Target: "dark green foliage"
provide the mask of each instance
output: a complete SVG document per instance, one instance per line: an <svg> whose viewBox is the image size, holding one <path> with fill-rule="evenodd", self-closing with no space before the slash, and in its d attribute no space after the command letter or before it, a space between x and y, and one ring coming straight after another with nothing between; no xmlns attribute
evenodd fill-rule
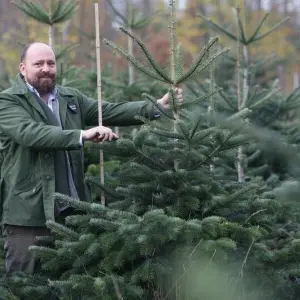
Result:
<svg viewBox="0 0 300 300"><path fill-rule="evenodd" d="M79 1L73 0L66 1L60 0L55 3L55 6L51 7L51 13L47 12L43 6L37 1L32 2L27 0L16 0L10 2L14 5L28 16L38 21L38 22L50 25L63 22L69 19L73 15L75 11Z"/></svg>

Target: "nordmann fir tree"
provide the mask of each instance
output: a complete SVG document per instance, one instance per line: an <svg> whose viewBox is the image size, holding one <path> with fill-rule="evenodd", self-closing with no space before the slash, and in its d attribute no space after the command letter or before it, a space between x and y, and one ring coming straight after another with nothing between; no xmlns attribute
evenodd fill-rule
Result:
<svg viewBox="0 0 300 300"><path fill-rule="evenodd" d="M201 18L211 27L227 37L237 44L236 58L229 56L228 63L236 64L236 71L233 79L228 78L225 84L226 88L222 90L219 94L215 96L215 104L216 110L226 115L230 115L237 112L242 108L248 108L252 111L247 117L247 121L257 126L263 126L273 130L275 121L286 118L287 114L298 105L297 100L299 89L297 89L292 93L286 97L279 94L280 89L277 78L267 85L263 85L256 79L261 72L271 68L276 58L272 54L268 57L258 60L250 55L252 46L262 39L270 35L284 23L289 18L286 18L274 26L266 32L261 32L269 14L267 12L249 38L246 36L247 28L240 15L239 9L236 9L235 22L237 26L237 34L228 31L222 26L206 18L200 14ZM244 151L250 151L246 154L240 148L239 156L236 164L240 174L238 174L239 180L243 181L247 177L264 174L269 169L266 164L252 169L247 172L247 166L262 157L262 150L257 149L258 145L254 143ZM205 94L209 86L208 82L207 87L203 86L201 92ZM233 167L233 173L236 173Z"/></svg>
<svg viewBox="0 0 300 300"><path fill-rule="evenodd" d="M287 134L289 128L293 128L295 123L295 117L290 113L299 107L299 87L287 96L280 92L280 87L277 79L263 85L256 79L261 73L273 68L276 61L274 55L259 60L249 55L251 46L271 34L288 19L287 18L276 24L267 32L263 33L263 26L269 14L265 14L261 21L250 37L246 36L246 25L242 21L239 15L236 15L236 23L238 27L238 35L228 31L224 27L201 16L213 29L225 35L233 41L241 44L242 51L238 50L238 58L230 60L238 63L235 81L229 81L228 87L215 96L215 107L217 111L226 115L230 115L238 111L239 95L242 99L242 106L251 109L251 113L247 117L247 121L254 127L248 132L252 142L243 147L242 161L241 165L245 180L249 182L257 182L261 190L274 195L283 203L278 211L274 211L273 225L270 229L270 234L261 241L260 249L252 262L253 270L264 279L264 285L267 281L273 288L272 299L288 299L299 296L299 286L298 279L300 275L298 267L299 259L294 255L299 243L299 210L296 199L299 195L299 186L295 180L299 175L299 169L291 166L299 163L297 152L297 135ZM225 159L226 171L226 176L236 176L236 162ZM263 127L264 136L268 135L268 139L262 140L255 130L261 133ZM204 95L209 87L209 82L200 89ZM240 88L241 94L236 93ZM195 91L194 85L191 91ZM282 182L287 179L291 181ZM285 143L288 147L283 146Z"/></svg>
<svg viewBox="0 0 300 300"><path fill-rule="evenodd" d="M148 51L143 42L125 29L120 29L134 40L144 54L149 65L147 66L110 41L104 41L114 51L124 57L152 79L163 82L168 85L171 98L171 111L166 112L157 107L163 117L157 122L151 123L143 119L145 125L130 138L121 138L114 144L104 143L97 146L113 154L130 158L131 161L121 167L120 186L115 191L106 186L100 186L114 201L107 207L94 203L86 203L60 195L55 196L69 203L78 210L78 215L71 216L66 219L66 226L49 221L47 225L57 236L54 249L43 247L30 247L32 251L44 261L43 268L50 278L49 283L44 289L60 290L61 299L135 299L142 297L149 299L175 299L174 284L171 280L174 269L173 258L192 255L196 257L216 253L213 258L220 261L226 258L225 253L240 248L255 248L257 242L267 230L272 210L276 205L276 201L271 201L253 185L233 182L212 172L211 165L217 167L218 157L230 153L239 146L248 141L242 133L222 129L216 121L207 123L204 113L197 115L191 113L201 102L205 101L219 90L213 90L208 94L177 106L175 87L197 76L207 69L213 61L228 49L222 49L212 54L210 50L217 42L217 38L212 38L204 47L188 70L184 73L182 45L176 43L174 0L170 1L171 19L170 31L171 67L170 72L160 67ZM240 211L241 207L245 210L253 212L248 218L233 222L228 219L234 210ZM236 122L249 112L245 109L225 119L230 122ZM144 98L156 104L155 98L145 93ZM30 286L27 290L36 291L36 287Z"/></svg>

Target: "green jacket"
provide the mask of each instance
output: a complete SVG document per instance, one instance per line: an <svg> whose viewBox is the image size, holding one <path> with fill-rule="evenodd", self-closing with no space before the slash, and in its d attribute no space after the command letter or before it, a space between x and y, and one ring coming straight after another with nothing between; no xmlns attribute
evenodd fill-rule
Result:
<svg viewBox="0 0 300 300"><path fill-rule="evenodd" d="M64 130L58 127L47 125L47 118L35 97L28 89L22 78L18 75L12 87L0 94L0 152L4 159L1 167L0 190L0 207L1 223L6 224L28 226L45 226L45 220L54 220L54 205L55 179L53 153L57 149L64 149L69 151L71 167L76 188L81 200L85 200L87 196L85 192L83 161L83 148L80 144L80 135L85 126L98 126L98 105L96 101L85 96L75 89L58 86L60 116ZM152 118L154 113L153 104L142 101L135 102L111 103L103 101L102 107L103 121L103 126L119 126L134 125L140 123L133 117L140 115L146 118Z"/></svg>

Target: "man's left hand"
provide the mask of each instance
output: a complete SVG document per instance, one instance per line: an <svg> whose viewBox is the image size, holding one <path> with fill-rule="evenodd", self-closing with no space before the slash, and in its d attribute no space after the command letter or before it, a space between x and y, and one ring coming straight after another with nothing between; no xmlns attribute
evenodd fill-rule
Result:
<svg viewBox="0 0 300 300"><path fill-rule="evenodd" d="M161 105L164 109L168 109L170 108L169 101L169 93L166 93L161 99L157 100L157 103ZM176 91L176 96L178 101L178 105L181 105L183 101L183 90L179 88L176 88L175 93Z"/></svg>

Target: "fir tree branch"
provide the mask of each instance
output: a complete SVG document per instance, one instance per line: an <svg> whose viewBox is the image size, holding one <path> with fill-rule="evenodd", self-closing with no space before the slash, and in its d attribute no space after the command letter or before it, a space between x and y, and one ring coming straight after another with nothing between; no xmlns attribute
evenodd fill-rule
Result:
<svg viewBox="0 0 300 300"><path fill-rule="evenodd" d="M28 16L40 22L48 25L52 25L56 23L59 23L71 18L71 17L75 11L76 6L78 5L79 1L70 0L70 1L65 3L61 0L59 0L57 5L54 11L50 16L42 5L38 2L32 2L28 0L21 0L17 1L12 1L10 2Z"/></svg>
<svg viewBox="0 0 300 300"><path fill-rule="evenodd" d="M119 224L119 223L106 220L101 219L91 218L89 224L95 227L97 227L103 229L107 231L115 231L119 228L121 224Z"/></svg>
<svg viewBox="0 0 300 300"><path fill-rule="evenodd" d="M208 19L203 15L199 13L198 12L198 16L211 26L214 29L220 32L225 34L228 37L235 41L237 41L237 37L233 34L225 29L221 26L209 19Z"/></svg>
<svg viewBox="0 0 300 300"><path fill-rule="evenodd" d="M134 34L125 29L126 28L121 27L120 30L129 36L132 40L138 44L145 55L150 64L159 76L161 77L167 82L171 84L172 84L172 80L157 63L148 50L143 42L137 38Z"/></svg>
<svg viewBox="0 0 300 300"><path fill-rule="evenodd" d="M281 89L280 87L278 88L273 90L273 89L264 97L253 104L249 106L249 109L257 108L258 107L262 104L264 104L264 102L270 99L271 99L271 97L278 93Z"/></svg>
<svg viewBox="0 0 300 300"><path fill-rule="evenodd" d="M59 51L57 50L55 51L55 55L56 61L57 61L64 57L64 55L68 54L68 53L80 45L78 44L74 44L76 45L69 45L65 47Z"/></svg>
<svg viewBox="0 0 300 300"><path fill-rule="evenodd" d="M183 121L179 119L177 119L175 123L175 127L177 132L179 133L179 128L185 140L189 142L190 140L189 135L190 137L190 133L189 130L184 121Z"/></svg>
<svg viewBox="0 0 300 300"><path fill-rule="evenodd" d="M184 58L183 48L181 43L178 43L176 50L175 64L175 79L176 81L183 76Z"/></svg>
<svg viewBox="0 0 300 300"><path fill-rule="evenodd" d="M252 154L250 156L249 154L247 159L248 163L252 163L256 161L260 156L262 153L263 152L259 149L257 150Z"/></svg>
<svg viewBox="0 0 300 300"><path fill-rule="evenodd" d="M191 93L195 95L195 96L199 96L199 94L196 90L192 85L191 83L187 82L186 84L187 88L191 91L189 92L193 92Z"/></svg>
<svg viewBox="0 0 300 300"><path fill-rule="evenodd" d="M80 236L79 235L78 233L71 229L63 225L50 220L49 220L46 222L46 226L52 231L61 236L66 238L70 238L73 240L78 240Z"/></svg>
<svg viewBox="0 0 300 300"><path fill-rule="evenodd" d="M37 5L35 3L24 1L26 0L20 0L20 2L16 1L11 1L11 3L28 16L42 23L50 25L51 23L48 15L44 8L42 6L42 9L38 9Z"/></svg>
<svg viewBox="0 0 300 300"><path fill-rule="evenodd" d="M59 16L60 12L62 8L62 4L63 4L62 0L59 0L57 4L57 5L52 13L51 12L50 19L51 21L58 16ZM51 10L51 6L52 2L50 2L50 8Z"/></svg>
<svg viewBox="0 0 300 300"><path fill-rule="evenodd" d="M175 75L175 71L176 65L175 67L176 50L175 48L177 43L176 38L176 0L169 0L170 20L169 31L169 35L170 55L170 69L171 77L173 85L177 85L173 82L176 80Z"/></svg>
<svg viewBox="0 0 300 300"><path fill-rule="evenodd" d="M58 6L60 7L59 9L56 13L57 14L52 14L51 18L52 24L56 23L60 23L65 21L71 18L74 13L75 13L75 9L79 3L79 0L76 1L72 0L71 0L67 3L63 3L63 0L59 1L59 2ZM63 4L60 6L60 2Z"/></svg>
<svg viewBox="0 0 300 300"><path fill-rule="evenodd" d="M172 111L174 112L174 117L175 121L176 119L175 115L176 116L178 112L177 97L174 89L173 88L169 89L169 96L171 96L171 101L169 103L170 106Z"/></svg>
<svg viewBox="0 0 300 300"><path fill-rule="evenodd" d="M191 140L195 134L197 129L200 124L202 120L199 118L198 119L194 125L193 126L191 130L189 135L189 139Z"/></svg>
<svg viewBox="0 0 300 300"><path fill-rule="evenodd" d="M63 194L55 193L54 195L55 199L58 199L63 201L67 203L74 208L78 209L87 213L92 213L94 212L91 203L80 201Z"/></svg>
<svg viewBox="0 0 300 300"><path fill-rule="evenodd" d="M252 169L248 170L247 175L251 177L260 176L265 173L265 172L270 170L270 169L269 165L265 164L264 165L254 168L250 168Z"/></svg>
<svg viewBox="0 0 300 300"><path fill-rule="evenodd" d="M240 36L239 40L243 45L247 45L247 39L245 34L244 27L241 20L240 15L237 16L237 21L240 34Z"/></svg>
<svg viewBox="0 0 300 300"><path fill-rule="evenodd" d="M176 84L180 84L181 83L188 78L190 78L198 75L208 66L219 56L229 51L229 48L225 48L218 51L205 62L204 66L200 67L202 66L198 65L195 70L194 68L190 74L190 71L191 69L181 78L176 82Z"/></svg>
<svg viewBox="0 0 300 300"><path fill-rule="evenodd" d="M203 50L200 52L198 56L192 64L187 72L177 80L176 80L175 84L177 85L184 81L185 79L190 77L197 69L201 63L205 55L206 54L207 54L210 48L218 41L218 37L213 37L215 38L211 38L208 43L204 46Z"/></svg>
<svg viewBox="0 0 300 300"><path fill-rule="evenodd" d="M186 149L186 144L184 143L180 143L179 141L175 140L171 141L163 142L154 142L153 147L157 147L161 149L170 150L175 148L176 147L180 149Z"/></svg>
<svg viewBox="0 0 300 300"><path fill-rule="evenodd" d="M246 117L247 116L251 113L251 110L249 108L245 108L241 110L231 116L227 118L227 121L231 121Z"/></svg>
<svg viewBox="0 0 300 300"><path fill-rule="evenodd" d="M229 195L224 195L218 199L218 197L213 197L212 202L211 200L210 205L206 212L214 210L214 209L228 206L228 204L233 202L235 201L239 201L243 195L248 193L254 190L255 188L254 186L249 184L235 192Z"/></svg>
<svg viewBox="0 0 300 300"><path fill-rule="evenodd" d="M118 88L124 89L128 86L127 85L122 83L111 80L111 78L102 76L102 78L101 78L103 82L104 83L108 86ZM119 93L121 92L116 92Z"/></svg>
<svg viewBox="0 0 300 300"><path fill-rule="evenodd" d="M253 41L253 42L256 41L263 39L264 37L268 35L274 31L284 23L291 18L287 17L285 18L281 21L272 27L271 29L264 33L256 37Z"/></svg>
<svg viewBox="0 0 300 300"><path fill-rule="evenodd" d="M114 43L105 39L103 40L105 44L105 45L112 49L113 52L117 52L119 55L123 57L131 63L139 70L150 77L159 81L165 82L166 83L170 83L160 76L159 76L150 69L149 69L134 57L131 55L124 49L120 47L119 47Z"/></svg>
<svg viewBox="0 0 300 300"><path fill-rule="evenodd" d="M50 257L57 257L57 250L46 247L41 246L37 246L33 245L28 248L30 252L31 251L34 252L36 256L41 258Z"/></svg>
<svg viewBox="0 0 300 300"><path fill-rule="evenodd" d="M95 185L105 192L106 194L115 199L122 200L125 198L118 194L113 190L106 184L101 184L98 177L92 176L86 176L86 181Z"/></svg>
<svg viewBox="0 0 300 300"><path fill-rule="evenodd" d="M183 141L184 137L182 135L174 132L164 130L160 130L155 128L151 129L150 128L150 132L151 132L160 136L162 136L174 139L182 139Z"/></svg>
<svg viewBox="0 0 300 300"><path fill-rule="evenodd" d="M284 100L283 102L287 103L288 102L292 100L295 95L298 97L300 95L296 95L300 90L300 86L298 87L297 88L293 90L293 92L288 95Z"/></svg>
<svg viewBox="0 0 300 300"><path fill-rule="evenodd" d="M275 59L277 58L276 53L272 53L272 54L263 59L254 65L251 69L253 69L250 71L254 70L254 71L261 67L264 67L265 64L269 62L274 63Z"/></svg>
<svg viewBox="0 0 300 300"><path fill-rule="evenodd" d="M209 98L215 94L218 93L224 89L220 87L220 88L217 89L203 96L199 97L192 101L188 102L186 102L182 103L181 108L182 109L188 108L193 105L195 105Z"/></svg>
<svg viewBox="0 0 300 300"><path fill-rule="evenodd" d="M143 18L138 21L134 22L131 26L132 29L139 29L143 28L147 25L151 23L151 18Z"/></svg>
<svg viewBox="0 0 300 300"><path fill-rule="evenodd" d="M223 100L225 101L229 108L231 108L233 112L236 112L237 110L237 106L234 106L230 101L227 96L227 95L224 94L223 91L220 91L219 95L220 95Z"/></svg>
<svg viewBox="0 0 300 300"><path fill-rule="evenodd" d="M129 24L129 23L126 17L119 12L114 6L111 1L112 0L107 0L107 2L109 6L112 10L114 14L120 18L123 22L123 24L128 26Z"/></svg>
<svg viewBox="0 0 300 300"><path fill-rule="evenodd" d="M205 139L208 136L214 132L217 128L216 126L213 126L196 133L197 134L193 134L194 138L196 144L199 144L201 140ZM197 124L193 128L191 132L192 132L197 128L195 128ZM199 119L199 122L202 122L202 120L200 121Z"/></svg>
<svg viewBox="0 0 300 300"><path fill-rule="evenodd" d="M144 165L136 163L137 162L134 162L130 163L130 168L137 169L144 173L150 177L149 180L152 179L156 179L159 173L152 169Z"/></svg>
<svg viewBox="0 0 300 300"><path fill-rule="evenodd" d="M89 221L91 216L86 214L79 215L75 214L77 215L71 215L66 217L66 224L70 225L84 228L85 227L86 227Z"/></svg>
<svg viewBox="0 0 300 300"><path fill-rule="evenodd" d="M258 89L259 91L259 85L255 85L252 89L252 96L249 92L248 101L247 99L248 106L251 106L251 102L252 104L255 99L257 95Z"/></svg>
<svg viewBox="0 0 300 300"><path fill-rule="evenodd" d="M266 20L270 14L271 13L266 13L259 24L258 25L255 31L251 37L249 38L247 42L248 42L248 44L252 43L256 37L260 30L264 24Z"/></svg>

